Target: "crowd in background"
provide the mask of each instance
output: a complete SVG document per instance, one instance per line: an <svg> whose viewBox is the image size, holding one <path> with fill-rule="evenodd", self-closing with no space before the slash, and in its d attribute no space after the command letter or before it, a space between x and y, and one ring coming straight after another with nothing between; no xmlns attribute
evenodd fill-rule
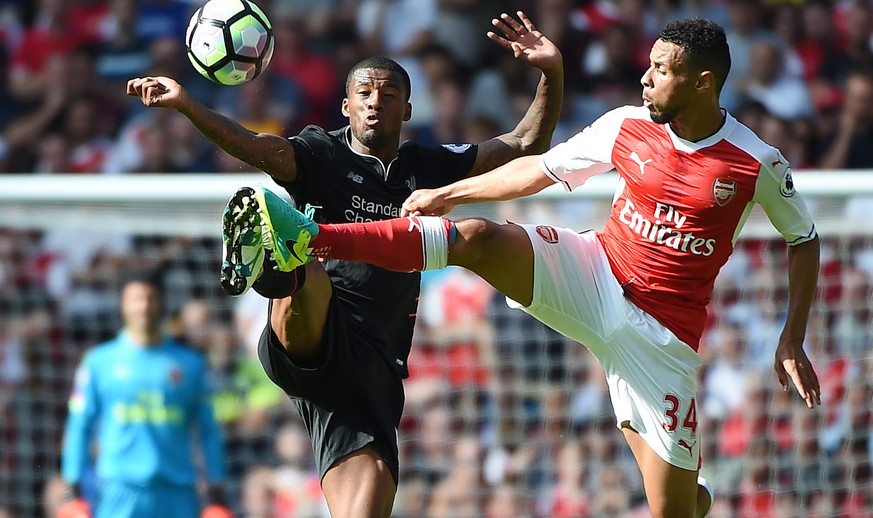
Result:
<svg viewBox="0 0 873 518"><path fill-rule="evenodd" d="M795 169L873 169L873 3L852 1L554 0L257 0L273 23L277 47L271 64L256 81L234 88L218 86L197 75L185 56L183 33L198 0L0 0L0 172L44 174L249 171L248 167L208 143L174 110L146 110L124 92L128 78L157 74L173 76L198 98L255 131L292 135L310 123L335 128L345 124L339 109L347 70L362 57L383 53L400 61L411 73L413 113L406 135L423 143L478 142L509 129L529 104L538 76L484 37L492 17L521 8L562 51L566 70L565 105L554 141L566 140L611 107L638 103L649 48L665 20L700 15L726 27L733 63L722 105L788 157ZM117 330L117 279L124 268L161 264L171 295L172 332L206 355L213 369L216 410L227 440L233 508L243 518L327 516L306 435L287 397L264 377L253 347L266 319L265 301L254 295L232 300L218 288L218 240L7 229L0 224L0 486L0 516L50 517L60 497L57 474L61 432L74 369L83 352ZM396 517L594 517L645 516L640 477L614 421L603 374L586 350L512 309L487 284L461 269L425 274L400 440L401 466ZM867 517L873 515L873 412L873 281L871 238L824 238L823 276L806 343L822 381L823 407L811 412L775 382L771 364L787 300L783 245L771 240L744 240L717 283L701 353L704 363L697 409L705 471L717 490L712 517Z"/></svg>

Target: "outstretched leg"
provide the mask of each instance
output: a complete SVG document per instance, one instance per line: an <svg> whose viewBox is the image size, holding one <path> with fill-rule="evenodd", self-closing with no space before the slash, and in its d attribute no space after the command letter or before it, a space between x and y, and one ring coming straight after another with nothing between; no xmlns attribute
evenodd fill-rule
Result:
<svg viewBox="0 0 873 518"><path fill-rule="evenodd" d="M513 224L499 224L485 219L476 218L456 221L457 240L450 246L448 260L449 264L465 267L482 277L501 293L524 306L529 306L533 298L534 259L532 245L526 231L520 226Z"/></svg>
<svg viewBox="0 0 873 518"><path fill-rule="evenodd" d="M508 297L527 306L533 297L533 249L526 231L515 224L499 224L480 218L465 219L455 222L440 217L408 217L374 222L331 225L320 225L309 245L315 255L368 263L393 271L406 272L443 268L448 264L462 266L479 275Z"/></svg>

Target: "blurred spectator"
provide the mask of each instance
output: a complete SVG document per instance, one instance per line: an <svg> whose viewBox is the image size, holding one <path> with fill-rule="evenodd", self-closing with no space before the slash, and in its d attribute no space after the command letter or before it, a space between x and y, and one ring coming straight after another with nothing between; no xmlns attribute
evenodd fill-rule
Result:
<svg viewBox="0 0 873 518"><path fill-rule="evenodd" d="M827 74L826 69L834 60L838 60L841 51L838 32L834 23L833 10L830 2L826 0L812 0L801 4L802 14L802 25L803 39L799 45L799 54L804 63L805 74L803 78L808 81L817 81L822 79L831 83L835 82L836 78Z"/></svg>
<svg viewBox="0 0 873 518"><path fill-rule="evenodd" d="M252 81L227 90L228 94L226 100L217 100L217 107L228 116L237 120L247 129L257 133L288 134L299 115L294 113L295 110L307 106L311 108L312 99L296 99L292 102L287 99L289 92L295 90L294 85L281 85L286 80L281 80L271 73L266 73L263 81ZM193 133L197 133L189 122L185 127L191 127ZM281 91L283 99L276 95ZM307 73L319 73L313 70ZM330 88L325 89L330 93Z"/></svg>
<svg viewBox="0 0 873 518"><path fill-rule="evenodd" d="M408 125L415 126L430 124L437 109L429 96L430 86L421 68L416 54L433 41L433 30L436 22L437 0L362 0L357 15L357 31L364 47L369 55L385 55L397 61L409 74L412 87L410 100L414 109Z"/></svg>
<svg viewBox="0 0 873 518"><path fill-rule="evenodd" d="M113 290L112 284L118 277L134 250L133 236L112 232L95 233L77 229L59 227L44 234L42 240L42 258L44 276L42 280L48 293L61 303L61 312L72 329L105 329L113 324L117 310L117 295ZM103 320L105 325L97 325L97 320Z"/></svg>
<svg viewBox="0 0 873 518"><path fill-rule="evenodd" d="M137 22L135 30L137 36L149 41L166 37L171 37L182 41L191 15L195 10L188 3L178 0L138 0L139 10L136 18Z"/></svg>
<svg viewBox="0 0 873 518"><path fill-rule="evenodd" d="M102 43L96 48L97 52L95 68L98 75L119 97L123 95L127 79L143 75L151 63L148 40L140 35L137 31L139 0L109 0L110 9L101 27Z"/></svg>
<svg viewBox="0 0 873 518"><path fill-rule="evenodd" d="M413 518L427 516L428 501L431 490L431 485L426 482L420 477L416 475L407 475L401 479L397 489L397 493L393 510L391 516L395 518Z"/></svg>
<svg viewBox="0 0 873 518"><path fill-rule="evenodd" d="M842 88L846 88L849 77L855 72L873 73L873 47L871 47L871 32L873 28L873 9L868 3L860 1L844 2L848 6L843 14L843 26L840 32L843 41L839 52L835 52L830 58L822 64L821 75L830 82Z"/></svg>
<svg viewBox="0 0 873 518"><path fill-rule="evenodd" d="M20 334L20 324L16 322L11 322L4 318L0 330L0 416L4 413L15 391L25 379L27 374Z"/></svg>
<svg viewBox="0 0 873 518"><path fill-rule="evenodd" d="M440 0L433 29L433 41L447 49L453 57L467 70L475 70L481 67L490 65L498 56L498 48L488 41L485 35L487 31L492 30L491 22L503 9L511 13L512 11L496 0ZM557 32L546 29L542 24L544 18L540 12L534 17L540 21L539 29L545 34L549 34L551 40L563 50L564 46L560 44L560 38L556 38Z"/></svg>
<svg viewBox="0 0 873 518"><path fill-rule="evenodd" d="M319 475L312 457L309 439L301 423L292 420L280 427L276 436L276 452L279 463L274 470L275 503L277 516L295 518L330 517L321 489Z"/></svg>
<svg viewBox="0 0 873 518"><path fill-rule="evenodd" d="M77 26L69 16L69 6L73 0L38 0L37 7L32 23L25 31L11 59L10 83L11 91L16 98L22 101L38 99L51 87L56 84L50 74L46 74L47 67L52 58L61 55L68 54L82 46L93 41L94 35L87 33L83 27Z"/></svg>
<svg viewBox="0 0 873 518"><path fill-rule="evenodd" d="M859 269L851 268L844 272L841 284L843 291L833 328L836 350L839 355L852 359L860 358L869 351L873 340L873 287L873 283L866 273Z"/></svg>
<svg viewBox="0 0 873 518"><path fill-rule="evenodd" d="M242 349L234 331L230 326L211 323L204 326L207 332L203 351L206 355L211 372L210 381L214 392L213 403L216 419L223 429L226 449L235 453L228 459L229 493L235 502L242 477L250 464L269 462L272 456L271 420L279 411L287 399L279 388L270 381L257 360L247 355Z"/></svg>
<svg viewBox="0 0 873 518"><path fill-rule="evenodd" d="M698 17L710 19L724 27L729 26L727 2L714 1L708 0L680 0L676 2L658 2L659 5L666 5L666 21Z"/></svg>
<svg viewBox="0 0 873 518"><path fill-rule="evenodd" d="M779 265L769 263L770 259L764 259L769 262L755 269L743 284L740 298L726 308L722 315L726 323L730 323L744 330L747 345L746 356L747 368L752 367L762 371L772 367L772 360L778 341L785 315L783 305L774 303L774 301L785 301L787 292L783 276L778 272Z"/></svg>
<svg viewBox="0 0 873 518"><path fill-rule="evenodd" d="M269 465L257 464L252 466L245 476L242 488L241 503L242 511L241 516L247 518L276 518L276 505L275 472Z"/></svg>
<svg viewBox="0 0 873 518"><path fill-rule="evenodd" d="M66 136L61 133L49 133L42 138L37 151L33 172L39 174L57 174L70 172L72 168L71 161L72 161L70 145Z"/></svg>
<svg viewBox="0 0 873 518"><path fill-rule="evenodd" d="M63 350L59 350L57 323L61 320L44 305L25 298L20 300L14 311L8 311L8 331L21 348L23 364L18 366L23 369L13 376L24 376L17 381L13 391L6 394L9 398L0 409L2 417L0 421L0 465L5 466L0 472L0 502L14 504L14 516L34 516L38 513L44 481L56 470L54 462L59 453L60 431L64 414L63 398L58 396L59 384L65 379Z"/></svg>
<svg viewBox="0 0 873 518"><path fill-rule="evenodd" d="M846 82L845 98L839 119L839 124L834 133L828 136L823 148L823 154L820 167L827 169L849 169L873 167L873 146L868 145L873 137L873 72L864 72L858 71L850 74Z"/></svg>
<svg viewBox="0 0 873 518"><path fill-rule="evenodd" d="M744 329L733 325L725 325L715 329L707 341L706 348L715 347L713 363L705 371L702 386L702 404L700 408L706 416L713 419L722 420L745 405L747 401L747 395L742 389L748 370L748 364L746 360L746 341Z"/></svg>
<svg viewBox="0 0 873 518"><path fill-rule="evenodd" d="M120 131L104 162L103 171L108 174L129 173L150 173L203 172L213 169L212 158L210 153L214 152L204 139L180 113L173 111L160 111L156 113L147 112L130 119Z"/></svg>
<svg viewBox="0 0 873 518"><path fill-rule="evenodd" d="M579 366L578 382L575 391L572 396L569 408L569 416L573 425L580 428L600 425L605 422L612 423L612 416L609 398L609 393L605 374L601 365L590 353L586 348L581 346L577 347L578 352L572 360L574 364Z"/></svg>
<svg viewBox="0 0 873 518"><path fill-rule="evenodd" d="M811 154L809 148L813 145L808 138L804 139L802 134L798 134L805 128L796 123L805 119L786 120L766 112L761 118L758 136L766 143L778 149L788 161L794 170L800 170L812 167L814 163L808 158Z"/></svg>
<svg viewBox="0 0 873 518"><path fill-rule="evenodd" d="M637 28L624 24L614 24L609 27L603 35L599 44L593 46L587 59L587 77L583 84L582 91L594 97L605 111L624 105L639 103L641 93L640 80L646 67L640 66L638 56L641 35L637 32ZM596 58L590 55L597 53Z"/></svg>
<svg viewBox="0 0 873 518"><path fill-rule="evenodd" d="M423 286L424 301L419 308L420 328L427 337L418 336L411 367L409 383L424 377L432 377L447 381L453 387L458 388L470 385L484 387L489 380L489 367L494 364L492 328L486 318L487 308L494 291L488 283L465 269L452 268Z"/></svg>
<svg viewBox="0 0 873 518"><path fill-rule="evenodd" d="M270 301L254 293L251 294L247 292L235 300L232 307L234 325L241 339L244 350L250 357L257 358L258 341L267 322L267 308Z"/></svg>
<svg viewBox="0 0 873 518"><path fill-rule="evenodd" d="M588 468L585 447L578 441L570 439L564 442L557 447L555 470L555 480L545 510L542 515L554 518L585 518L592 516L593 496L588 492L587 487Z"/></svg>
<svg viewBox="0 0 873 518"><path fill-rule="evenodd" d="M269 98L286 106L281 130L253 129L246 122L252 116L245 113L240 114L240 122L254 131L258 131L275 134L289 134L297 132L307 125L314 124L324 127L330 127L337 119L336 99L346 90L334 63L327 57L314 51L308 30L306 19L298 14L286 14L278 19L274 16L273 23L276 46L270 68L275 77L273 90ZM269 108L268 104L263 102L264 97L260 97L262 108ZM258 81L259 86L273 86L264 81ZM270 110L275 118L277 112ZM289 107L294 108L289 114Z"/></svg>
<svg viewBox="0 0 873 518"><path fill-rule="evenodd" d="M727 0L728 16L729 23L725 26L725 30L730 50L731 62L731 69L721 96L721 104L730 111L736 111L742 100L741 93L743 85L747 83L751 75L752 51L754 44L763 39L773 40L776 36L763 25L763 3L758 0Z"/></svg>
<svg viewBox="0 0 873 518"><path fill-rule="evenodd" d="M786 473L784 473L782 482L783 486L796 493L802 502L809 503L817 490L828 485L834 476L833 469L834 463L822 449L818 439L819 431L824 424L820 412L811 412L802 405L795 405L792 414L792 433L794 442L793 448L784 455Z"/></svg>
<svg viewBox="0 0 873 518"><path fill-rule="evenodd" d="M620 489L627 487L627 481L624 479L624 475L619 467L614 465L607 465L600 472L600 478L596 483L599 489L594 495L592 508L594 516L624 516L631 510L631 502L629 493L624 489Z"/></svg>
<svg viewBox="0 0 873 518"><path fill-rule="evenodd" d="M772 442L765 436L757 436L752 438L748 448L748 454L744 464L744 474L740 484L740 500L738 512L738 518L776 518L775 509L775 492L773 487L774 475L770 459L774 451Z"/></svg>
<svg viewBox="0 0 873 518"><path fill-rule="evenodd" d="M484 509L484 518L514 518L520 516L531 516L533 511L530 494L523 486L510 483L502 483L495 488L490 492L485 500Z"/></svg>
<svg viewBox="0 0 873 518"><path fill-rule="evenodd" d="M816 71L810 70L810 66L805 63L799 47L804 37L802 21L802 6L792 3L781 3L771 8L769 28L777 35L785 57L784 69L787 76L800 79L808 83L816 77Z"/></svg>
<svg viewBox="0 0 873 518"><path fill-rule="evenodd" d="M761 103L769 113L784 119L791 119L812 116L813 108L810 93L803 81L786 73L786 59L781 45L771 39L761 38L752 43L750 50L748 76L743 80L735 80L733 84L739 94Z"/></svg>
<svg viewBox="0 0 873 518"><path fill-rule="evenodd" d="M418 424L413 433L414 447L409 450L408 471L421 479L430 486L445 478L451 468L450 447L452 439L457 433L453 417L446 406L439 404L433 404L426 408L419 411L420 417Z"/></svg>
<svg viewBox="0 0 873 518"><path fill-rule="evenodd" d="M475 436L463 435L455 438L452 446L450 470L446 478L439 482L434 489L429 507L427 516L431 518L470 518L482 516L484 508L482 465L482 452L480 443Z"/></svg>
<svg viewBox="0 0 873 518"><path fill-rule="evenodd" d="M111 141L107 136L107 132L100 126L111 121L95 97L83 96L67 101L62 123L71 148L71 172L78 173L98 173L103 171L111 146Z"/></svg>

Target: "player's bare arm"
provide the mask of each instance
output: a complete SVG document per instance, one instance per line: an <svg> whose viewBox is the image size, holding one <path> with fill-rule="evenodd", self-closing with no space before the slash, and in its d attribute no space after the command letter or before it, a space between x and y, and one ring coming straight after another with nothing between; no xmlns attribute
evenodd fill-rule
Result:
<svg viewBox="0 0 873 518"><path fill-rule="evenodd" d="M809 408L822 404L819 381L812 365L803 349L803 345L809 312L815 296L819 269L819 252L820 248L819 237L815 239L789 248L788 255L789 303L787 319L776 352L774 366L778 379L784 390L788 390L792 383Z"/></svg>
<svg viewBox="0 0 873 518"><path fill-rule="evenodd" d="M535 98L524 116L512 131L489 140L480 145L476 161L469 175L477 175L495 168L516 157L532 153L541 153L547 149L560 114L563 96L563 60L559 49L535 27L531 21L521 10L516 13L520 21L503 12L500 19L493 19L492 24L502 35L495 32L488 32L487 37L502 47L512 52L515 58L543 72L536 90Z"/></svg>
<svg viewBox="0 0 873 518"><path fill-rule="evenodd" d="M553 184L553 180L546 176L540 165L540 155L530 155L518 158L488 173L464 179L444 187L433 189L422 189L414 191L407 199L402 206L401 216L436 215L444 215L460 204L494 201L505 201L534 194Z"/></svg>
<svg viewBox="0 0 873 518"><path fill-rule="evenodd" d="M127 94L138 97L146 107L155 107L174 108L187 117L204 136L231 155L265 172L276 179L291 183L296 177L296 165L293 147L288 139L276 135L252 132L233 120L210 109L194 98L176 81L167 77L160 76L130 79L127 85Z"/></svg>

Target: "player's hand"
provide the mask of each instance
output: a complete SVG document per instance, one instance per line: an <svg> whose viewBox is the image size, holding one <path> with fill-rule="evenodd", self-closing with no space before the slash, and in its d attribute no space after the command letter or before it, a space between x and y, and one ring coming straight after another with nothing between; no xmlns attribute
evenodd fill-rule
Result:
<svg viewBox="0 0 873 518"><path fill-rule="evenodd" d="M58 510L56 518L91 518L90 508L87 502L81 498L77 498L68 501L61 505Z"/></svg>
<svg viewBox="0 0 873 518"><path fill-rule="evenodd" d="M452 210L455 205L447 201L443 195L437 190L433 189L420 189L412 192L404 202L401 209L400 217L413 216L441 216L446 214Z"/></svg>
<svg viewBox="0 0 873 518"><path fill-rule="evenodd" d="M819 381L814 369L806 355L801 345L786 341L781 341L776 351L774 367L778 379L784 390L789 390L791 381L797 391L805 401L809 409L821 404L821 395Z"/></svg>
<svg viewBox="0 0 873 518"><path fill-rule="evenodd" d="M178 82L170 78L162 76L154 77L151 76L142 78L135 78L128 81L126 93L129 95L139 97L143 104L148 107L159 107L180 108L185 106L187 94Z"/></svg>
<svg viewBox="0 0 873 518"><path fill-rule="evenodd" d="M492 25L501 32L502 36L489 30L487 37L504 48L513 52L514 57L532 66L544 71L560 70L563 66L562 56L560 50L548 38L538 31L529 18L521 11L517 11L517 15L521 23L506 13L502 13L500 19L492 19Z"/></svg>

